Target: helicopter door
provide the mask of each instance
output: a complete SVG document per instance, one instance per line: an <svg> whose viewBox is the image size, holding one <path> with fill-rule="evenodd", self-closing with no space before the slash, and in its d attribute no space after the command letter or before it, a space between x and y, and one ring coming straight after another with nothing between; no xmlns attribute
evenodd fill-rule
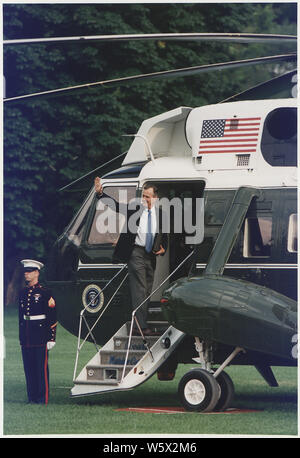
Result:
<svg viewBox="0 0 300 458"><path fill-rule="evenodd" d="M163 280L169 276L188 255L194 248L194 244L198 244L202 242L204 225L203 218L204 214L203 197L205 182L202 180L186 181L151 181L158 189L159 197L162 210L169 214L170 222L169 245L166 255L158 257L153 286L153 292L161 284ZM185 263L174 273L170 279L171 282L183 276L187 276L191 266L191 261ZM168 281L151 297L151 302L159 302L163 291L167 287ZM193 230L197 223L203 228L197 227L198 237Z"/></svg>

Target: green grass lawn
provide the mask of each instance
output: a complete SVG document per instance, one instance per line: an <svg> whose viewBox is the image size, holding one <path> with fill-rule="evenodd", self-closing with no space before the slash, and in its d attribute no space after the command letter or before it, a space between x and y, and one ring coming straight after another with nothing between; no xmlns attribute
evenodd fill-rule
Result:
<svg viewBox="0 0 300 458"><path fill-rule="evenodd" d="M185 435L189 436L194 435L297 435L297 369L280 367L273 368L280 387L270 388L253 367L231 366L226 370L233 380L236 394L233 407L244 409L258 409L259 412L235 414L204 414L198 413L164 414L126 412L117 412L116 409L131 407L148 407L179 406L177 391L179 380L191 366L179 365L174 381L160 382L155 375L145 383L131 391L78 398L70 398L76 350L77 339L59 326L57 332L57 344L49 355L50 378L50 400L48 406L27 404L25 381L18 338L17 312L10 309L5 312L4 327L5 338L3 432L5 436L32 435L117 435ZM80 358L80 370L96 351L91 343L83 347Z"/></svg>

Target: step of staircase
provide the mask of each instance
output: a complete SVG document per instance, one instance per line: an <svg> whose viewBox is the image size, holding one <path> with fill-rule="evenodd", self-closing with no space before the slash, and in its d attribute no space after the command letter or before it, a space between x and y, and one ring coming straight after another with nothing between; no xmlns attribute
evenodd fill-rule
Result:
<svg viewBox="0 0 300 458"><path fill-rule="evenodd" d="M147 324L150 329L160 334L161 335L168 329L169 325L169 323L165 321L152 319L147 321Z"/></svg>
<svg viewBox="0 0 300 458"><path fill-rule="evenodd" d="M104 365L88 365L86 367L87 381L93 383L95 382L103 384L117 384L121 379L123 373L124 365L116 365L112 366ZM130 365L126 365L125 376L127 375L134 366Z"/></svg>
<svg viewBox="0 0 300 458"><path fill-rule="evenodd" d="M100 352L101 364L104 365L114 366L117 365L124 365L127 353L127 350L117 350L111 351L107 350L103 350ZM133 366L137 364L137 363L147 351L146 349L142 350L138 350L130 351L128 355L127 364Z"/></svg>
<svg viewBox="0 0 300 458"><path fill-rule="evenodd" d="M88 364L86 367L86 380L82 380L80 384L112 385L118 385L122 378L126 357L128 351L128 357L125 372L125 376L130 372L133 367L137 364L147 351L147 347L142 336L132 336L130 346L129 353L128 350L129 336L120 335L117 333L113 338L113 350L107 350L103 349L99 352L100 360L100 364ZM145 338L148 347L152 347L160 337L158 336L148 336ZM128 323L127 328L128 334L130 331L130 323Z"/></svg>
<svg viewBox="0 0 300 458"><path fill-rule="evenodd" d="M155 317L152 318L147 320L147 327L151 329L151 330L160 334L161 335L163 334L165 330L169 327L169 323L167 321L159 319L155 319ZM129 322L126 323L127 329L127 335L131 334L130 333L130 331L131 323ZM156 336L158 338L159 336L160 335Z"/></svg>
<svg viewBox="0 0 300 458"><path fill-rule="evenodd" d="M153 303L150 303L149 307L148 305L147 317L147 321L165 321L164 311L163 313L162 308L160 302Z"/></svg>
<svg viewBox="0 0 300 458"><path fill-rule="evenodd" d="M79 396L110 392L131 389L143 383L154 374L175 349L185 334L169 325L164 320L152 320L147 322L149 328L160 333L160 335L154 336L134 336L131 337L130 348L128 352L129 336L131 327L131 323L125 323L116 333L91 359L81 371L74 380L74 386L71 392L71 396ZM165 345L165 340L169 340L169 344ZM125 360L127 365L124 370Z"/></svg>
<svg viewBox="0 0 300 458"><path fill-rule="evenodd" d="M127 350L128 348L129 337L127 335L126 337L120 336L114 336L113 341L114 339L114 349L117 350ZM133 350L137 350L146 351L147 349L145 346L142 336L132 336L131 339L130 347L130 351ZM147 344L151 347L158 339L159 336L147 336L146 339Z"/></svg>

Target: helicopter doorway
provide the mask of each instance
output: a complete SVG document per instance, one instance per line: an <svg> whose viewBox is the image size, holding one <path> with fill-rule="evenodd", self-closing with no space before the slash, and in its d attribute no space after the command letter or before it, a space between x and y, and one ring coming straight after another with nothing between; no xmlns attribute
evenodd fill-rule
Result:
<svg viewBox="0 0 300 458"><path fill-rule="evenodd" d="M169 242L167 251L164 256L159 256L157 260L153 286L153 293L150 300L149 311L155 307L159 307L162 294L169 283L189 274L193 257L191 256L188 262L184 262L179 269L178 267L190 253L194 250L195 244L201 243L204 235L200 226L204 227L204 214L203 195L205 186L205 182L202 180L165 181L151 181L145 182L148 184L153 184L158 188L159 204L169 220ZM158 289L159 285L169 276L168 282L163 283L162 287Z"/></svg>

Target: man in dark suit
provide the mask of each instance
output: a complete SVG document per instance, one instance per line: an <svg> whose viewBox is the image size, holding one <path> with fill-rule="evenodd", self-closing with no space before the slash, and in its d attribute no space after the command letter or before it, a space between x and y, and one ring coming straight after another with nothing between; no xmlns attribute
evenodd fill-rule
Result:
<svg viewBox="0 0 300 458"><path fill-rule="evenodd" d="M135 225L130 225L130 218L137 210L130 210L127 205L125 206L127 226L121 233L114 252L114 259L128 264L129 280L133 309L136 309L151 293L152 289L157 256L165 254L168 244L168 235L162 231L163 216L161 210L155 206L158 196L157 188L152 183L144 186L142 194L142 200L143 206L138 215ZM153 332L148 328L146 320L147 314L148 300L137 310L136 317L141 328L144 336L153 335ZM109 197L104 193L100 178L98 176L95 180L95 189L97 198ZM114 201L117 212L121 211L121 205ZM134 334L138 334L138 330L134 326Z"/></svg>

